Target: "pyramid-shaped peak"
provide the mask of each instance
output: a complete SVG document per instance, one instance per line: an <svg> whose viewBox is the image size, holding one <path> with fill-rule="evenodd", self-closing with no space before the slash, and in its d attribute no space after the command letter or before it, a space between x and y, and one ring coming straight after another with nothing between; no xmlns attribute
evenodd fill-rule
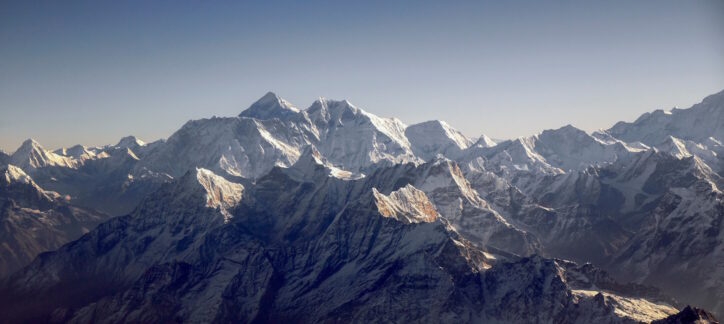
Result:
<svg viewBox="0 0 724 324"><path fill-rule="evenodd" d="M27 168L37 168L47 166L77 167L77 163L68 157L62 156L46 150L36 141L32 139L28 139L16 150L10 158L10 163L27 170Z"/></svg>
<svg viewBox="0 0 724 324"><path fill-rule="evenodd" d="M39 142L38 143L35 139L29 138L30 139L26 139L16 151L16 152L27 151L34 149L42 149L42 147Z"/></svg>
<svg viewBox="0 0 724 324"><path fill-rule="evenodd" d="M486 135L482 134L477 140L474 145L477 146L486 148L488 147L492 147L497 145L497 142Z"/></svg>
<svg viewBox="0 0 724 324"><path fill-rule="evenodd" d="M43 154L45 150L35 139L29 138L22 143L16 150L12 155L13 159L18 160L16 159L23 158L27 157L33 155Z"/></svg>
<svg viewBox="0 0 724 324"><path fill-rule="evenodd" d="M284 99L272 92L268 92L240 114L239 117L246 117L259 119L263 120L276 118L283 119L292 115L298 114L300 110Z"/></svg>

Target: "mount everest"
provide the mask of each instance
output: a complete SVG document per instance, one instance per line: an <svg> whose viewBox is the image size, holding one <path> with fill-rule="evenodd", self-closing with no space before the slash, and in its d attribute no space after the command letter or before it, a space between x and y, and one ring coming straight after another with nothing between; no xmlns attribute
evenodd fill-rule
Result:
<svg viewBox="0 0 724 324"><path fill-rule="evenodd" d="M30 139L12 154L0 153L3 236L3 280L0 289L0 309L9 322L152 322L164 321L221 322L354 322L381 321L408 322L649 322L695 316L705 320L712 315L689 304L724 316L724 206L722 193L724 122L724 91L692 107L644 114L633 123L619 122L611 128L589 134L570 125L531 136L495 143L484 135L474 141L440 120L407 126L398 119L377 117L347 102L321 98L304 110L269 92L236 117L190 120L167 139L147 144L131 136L104 147L75 147L50 151Z"/></svg>

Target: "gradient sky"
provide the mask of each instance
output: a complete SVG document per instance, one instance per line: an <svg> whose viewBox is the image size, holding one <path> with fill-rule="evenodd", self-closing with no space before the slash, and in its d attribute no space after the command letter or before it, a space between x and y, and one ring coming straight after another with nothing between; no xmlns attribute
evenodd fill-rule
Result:
<svg viewBox="0 0 724 324"><path fill-rule="evenodd" d="M76 144L93 145L111 144L131 133L147 141L168 137L187 120L214 116L235 116L270 89L303 109L317 97L349 100L359 107L381 116L396 116L407 124L442 118L471 137L486 134L500 139L528 135L570 123L587 131L609 127L618 120L632 120L644 112L660 108L687 107L724 88L724 1L529 1L495 2L411 1L267 1L261 2L179 1L0 1L0 148L12 153L25 138L34 138L49 149Z"/></svg>

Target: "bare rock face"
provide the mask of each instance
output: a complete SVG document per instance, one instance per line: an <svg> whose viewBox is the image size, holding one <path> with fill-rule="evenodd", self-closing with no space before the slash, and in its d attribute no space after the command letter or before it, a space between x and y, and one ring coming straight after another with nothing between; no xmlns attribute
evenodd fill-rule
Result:
<svg viewBox="0 0 724 324"><path fill-rule="evenodd" d="M387 196L378 192L377 190L373 188L373 195L375 199L375 203L380 214L385 217L393 218L404 223L417 223L424 222L428 223L436 221L437 213L434 206L430 202L424 193L410 185L408 185L400 189L391 193Z"/></svg>

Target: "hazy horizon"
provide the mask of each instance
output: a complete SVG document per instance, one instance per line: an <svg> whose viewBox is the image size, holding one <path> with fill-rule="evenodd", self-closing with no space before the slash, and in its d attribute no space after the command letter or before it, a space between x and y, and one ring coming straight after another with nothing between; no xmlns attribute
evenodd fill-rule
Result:
<svg viewBox="0 0 724 324"><path fill-rule="evenodd" d="M467 2L447 3L422 2L394 3L279 2L269 3L132 2L102 3L88 1L40 2L3 1L0 6L0 147L10 154L27 138L34 138L49 150L79 144L90 146L114 144L123 136L134 135L147 142L168 137L188 120L216 116L235 116L268 91L272 91L304 110L318 97L347 99L360 108L383 117L396 117L408 125L432 119L443 119L469 137L483 135L503 139L529 135L570 124L587 131L608 128L618 121L632 121L643 113L658 109L687 108L724 88L724 1L659 1L584 3L522 1L513 4Z"/></svg>

